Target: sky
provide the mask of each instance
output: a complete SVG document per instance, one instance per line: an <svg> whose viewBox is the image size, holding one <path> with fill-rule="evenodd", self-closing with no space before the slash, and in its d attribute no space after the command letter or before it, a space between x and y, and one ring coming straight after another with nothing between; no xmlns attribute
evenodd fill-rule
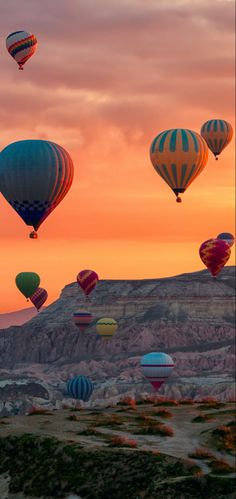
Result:
<svg viewBox="0 0 236 499"><path fill-rule="evenodd" d="M177 127L188 128L199 132L202 124L209 119L218 118L227 120L234 126L234 1L228 0L196 0L69 0L10 0L1 2L0 31L1 98L0 115L0 150L10 143L22 139L44 139L53 141L65 147L73 159L75 170L74 182L66 197L39 229L39 240L28 239L29 229L0 194L1 267L0 272L0 313L26 308L27 304L15 285L15 275L22 271L35 271L41 276L41 286L48 290L50 303L56 299L65 285L76 280L77 273L84 268L94 268L102 279L158 278L204 269L198 253L200 243L222 232L234 232L234 141L223 151L217 163L211 153L205 169L183 196L183 204L177 204L171 190L154 170L149 157L149 147L154 137L163 130ZM8 34L20 29L34 33L38 40L38 50L21 71L5 49L5 39ZM234 254L227 264L234 265Z"/></svg>

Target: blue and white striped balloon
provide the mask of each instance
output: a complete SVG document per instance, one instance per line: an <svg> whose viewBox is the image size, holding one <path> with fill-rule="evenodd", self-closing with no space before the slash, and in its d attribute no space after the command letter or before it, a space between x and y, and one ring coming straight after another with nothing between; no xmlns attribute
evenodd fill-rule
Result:
<svg viewBox="0 0 236 499"><path fill-rule="evenodd" d="M67 389L68 395L72 398L81 400L85 402L88 401L93 391L93 384L90 379L87 378L83 376L77 376L67 382Z"/></svg>

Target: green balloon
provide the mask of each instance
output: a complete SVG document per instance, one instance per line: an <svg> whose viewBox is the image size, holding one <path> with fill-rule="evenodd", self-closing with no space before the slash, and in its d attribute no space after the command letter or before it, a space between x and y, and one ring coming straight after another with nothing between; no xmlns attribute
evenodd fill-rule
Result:
<svg viewBox="0 0 236 499"><path fill-rule="evenodd" d="M37 273L31 272L22 272L17 275L15 279L16 285L17 287L20 291L26 298L30 298L34 293L39 286L40 282L40 278Z"/></svg>

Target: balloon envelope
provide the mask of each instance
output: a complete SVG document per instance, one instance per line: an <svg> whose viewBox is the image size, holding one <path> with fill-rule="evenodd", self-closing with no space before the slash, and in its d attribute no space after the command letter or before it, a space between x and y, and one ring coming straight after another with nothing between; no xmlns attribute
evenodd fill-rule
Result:
<svg viewBox="0 0 236 499"><path fill-rule="evenodd" d="M26 298L30 298L34 293L38 287L40 283L40 278L37 273L31 272L22 272L17 275L15 279L16 285L17 287L20 291Z"/></svg>
<svg viewBox="0 0 236 499"><path fill-rule="evenodd" d="M213 277L216 277L223 268L227 262L230 257L231 251L229 244L223 240L219 239L210 239L202 243L199 250L200 257L205 265L211 273Z"/></svg>
<svg viewBox="0 0 236 499"><path fill-rule="evenodd" d="M68 394L70 397L84 401L88 401L92 393L93 389L93 384L90 379L87 378L83 376L77 376L67 382L67 390Z"/></svg>
<svg viewBox="0 0 236 499"><path fill-rule="evenodd" d="M38 311L39 311L47 299L48 298L48 294L46 290L43 288L38 287L31 297L30 295L30 300L34 305Z"/></svg>
<svg viewBox="0 0 236 499"><path fill-rule="evenodd" d="M68 153L60 146L51 142L42 140L25 140L10 144L0 153L0 182L2 194L27 225L32 225L36 231L42 223L63 199L70 188L73 178L73 163Z"/></svg>
<svg viewBox="0 0 236 499"><path fill-rule="evenodd" d="M203 124L201 128L201 135L205 140L209 148L217 159L217 157L229 143L231 141L233 134L233 129L230 123L224 120L220 119L211 119Z"/></svg>
<svg viewBox="0 0 236 499"><path fill-rule="evenodd" d="M82 310L79 310L73 314L73 316L74 324L78 327L81 332L85 331L90 325L92 321L92 315L90 312Z"/></svg>
<svg viewBox="0 0 236 499"><path fill-rule="evenodd" d="M208 155L208 149L205 140L196 132L186 129L171 129L162 132L156 136L151 145L150 152L151 161L156 171L171 188L177 197L180 202L179 194L184 192L193 181L201 172L207 163Z"/></svg>
<svg viewBox="0 0 236 499"><path fill-rule="evenodd" d="M6 47L10 55L12 56L19 66L19 69L23 69L23 66L30 57L35 53L37 46L37 40L34 34L31 34L25 31L21 30L21 31L12 32L6 39Z"/></svg>
<svg viewBox="0 0 236 499"><path fill-rule="evenodd" d="M92 270L86 269L81 271L80 271L77 276L77 280L78 284L82 289L85 294L85 295L89 295L91 292L95 287L99 278L96 272Z"/></svg>
<svg viewBox="0 0 236 499"><path fill-rule="evenodd" d="M143 374L148 380L152 385L156 392L168 378L173 370L174 364L173 360L168 354L161 352L152 352L143 356L141 360L141 370Z"/></svg>
<svg viewBox="0 0 236 499"><path fill-rule="evenodd" d="M228 243L230 247L232 247L234 243L234 236L230 233L224 232L226 233L220 233L217 237L217 239L223 240Z"/></svg>
<svg viewBox="0 0 236 499"><path fill-rule="evenodd" d="M99 335L103 337L107 337L108 338L113 336L117 330L118 326L117 322L112 318L102 318L98 320L96 324L96 330Z"/></svg>

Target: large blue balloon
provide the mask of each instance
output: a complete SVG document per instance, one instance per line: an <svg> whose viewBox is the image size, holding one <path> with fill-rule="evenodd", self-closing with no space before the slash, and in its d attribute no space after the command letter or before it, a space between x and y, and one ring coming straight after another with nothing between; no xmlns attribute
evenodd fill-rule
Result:
<svg viewBox="0 0 236 499"><path fill-rule="evenodd" d="M87 378L83 376L77 376L67 382L67 391L69 396L75 399L78 399L84 401L88 401L93 391L93 384L90 379Z"/></svg>
<svg viewBox="0 0 236 499"><path fill-rule="evenodd" d="M0 154L0 190L3 195L27 225L32 225L36 231L42 223L62 200L69 190L72 183L74 170L72 159L66 150L55 143L43 140L26 140L9 144Z"/></svg>

